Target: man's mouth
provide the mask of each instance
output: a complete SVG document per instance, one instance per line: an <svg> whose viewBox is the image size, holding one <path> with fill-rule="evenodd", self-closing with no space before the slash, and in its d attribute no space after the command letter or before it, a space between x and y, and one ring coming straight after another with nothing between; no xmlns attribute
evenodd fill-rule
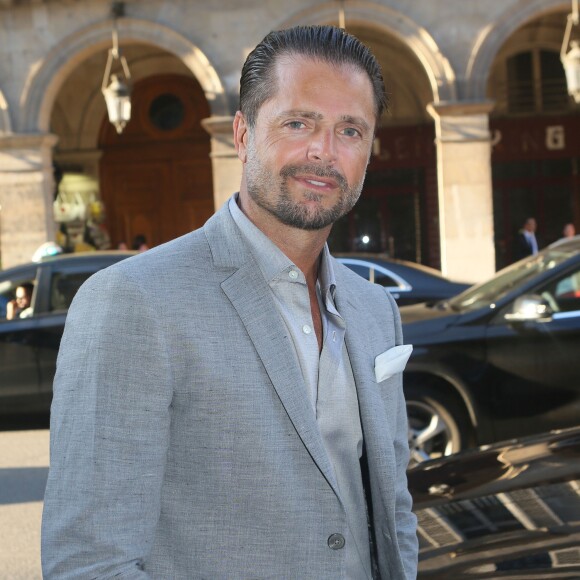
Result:
<svg viewBox="0 0 580 580"><path fill-rule="evenodd" d="M308 186L311 186L318 189L336 189L338 186L337 181L331 178L326 179L324 178L314 177L302 176L298 175L294 178Z"/></svg>
<svg viewBox="0 0 580 580"><path fill-rule="evenodd" d="M280 173L282 177L288 178L290 177L308 186L319 189L334 189L338 188L345 189L347 184L345 179L337 170L330 168L323 168L316 166L305 166L285 166Z"/></svg>

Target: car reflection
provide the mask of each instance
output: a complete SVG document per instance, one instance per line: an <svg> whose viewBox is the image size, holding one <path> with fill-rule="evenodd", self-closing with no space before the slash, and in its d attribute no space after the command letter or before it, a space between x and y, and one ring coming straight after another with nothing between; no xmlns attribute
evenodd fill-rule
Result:
<svg viewBox="0 0 580 580"><path fill-rule="evenodd" d="M420 464L409 470L409 485L414 498L420 548L419 578L441 579L458 578L580 578L580 427L491 446Z"/></svg>

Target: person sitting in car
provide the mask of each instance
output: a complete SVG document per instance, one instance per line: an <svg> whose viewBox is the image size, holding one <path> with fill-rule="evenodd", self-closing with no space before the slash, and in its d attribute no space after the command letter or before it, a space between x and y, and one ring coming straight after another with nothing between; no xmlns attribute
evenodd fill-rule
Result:
<svg viewBox="0 0 580 580"><path fill-rule="evenodd" d="M26 318L32 315L31 301L32 297L33 287L33 283L25 283L17 286L15 293L15 298L9 302L6 307L6 318L10 320L18 318Z"/></svg>

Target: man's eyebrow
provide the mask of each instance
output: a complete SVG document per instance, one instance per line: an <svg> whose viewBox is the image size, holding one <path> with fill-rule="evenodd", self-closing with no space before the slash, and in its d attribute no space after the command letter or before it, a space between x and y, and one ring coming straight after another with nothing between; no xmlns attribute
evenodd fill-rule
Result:
<svg viewBox="0 0 580 580"><path fill-rule="evenodd" d="M354 117L349 115L343 115L341 118L342 121L346 123L357 125L361 127L366 131L370 131L371 129L370 125L362 118L358 117Z"/></svg>
<svg viewBox="0 0 580 580"><path fill-rule="evenodd" d="M299 117L316 120L320 120L323 119L323 114L313 111L294 110L282 111L278 116L278 118L295 117ZM362 128L367 131L371 130L370 125L362 118L349 115L344 115L339 119L343 122L360 126Z"/></svg>
<svg viewBox="0 0 580 580"><path fill-rule="evenodd" d="M312 111L306 111L293 109L295 110L291 110L283 111L278 115L278 118L291 117L301 117L310 119L319 120L323 118L323 114Z"/></svg>

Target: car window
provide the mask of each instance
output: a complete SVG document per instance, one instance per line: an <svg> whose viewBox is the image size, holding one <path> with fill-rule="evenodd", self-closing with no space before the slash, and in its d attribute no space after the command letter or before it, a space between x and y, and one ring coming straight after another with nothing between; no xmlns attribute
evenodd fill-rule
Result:
<svg viewBox="0 0 580 580"><path fill-rule="evenodd" d="M568 312L580 310L580 269L579 269L555 281L553 281L540 289L539 293L546 299L555 312Z"/></svg>
<svg viewBox="0 0 580 580"><path fill-rule="evenodd" d="M385 287L398 287L399 285L395 280L380 269L360 264L345 262L343 262L348 268L367 280Z"/></svg>
<svg viewBox="0 0 580 580"><path fill-rule="evenodd" d="M346 266L353 271L362 277L367 280L370 280L370 270L368 267L357 264L347 263L345 263Z"/></svg>
<svg viewBox="0 0 580 580"><path fill-rule="evenodd" d="M384 287L397 287L398 285L396 281L391 277L382 271L377 269L371 269L371 281Z"/></svg>
<svg viewBox="0 0 580 580"><path fill-rule="evenodd" d="M51 285L49 311L67 311L76 293L80 287L94 272L90 272L58 272L54 273L51 281Z"/></svg>
<svg viewBox="0 0 580 580"><path fill-rule="evenodd" d="M564 248L554 247L543 251L539 254L518 262L502 270L489 280L483 283L475 285L447 302L448 306L457 311L469 311L494 304L509 292L520 285L524 284L543 272L551 270L572 256L573 252Z"/></svg>
<svg viewBox="0 0 580 580"><path fill-rule="evenodd" d="M0 282L0 321L21 319L33 316L34 312L33 306L35 297L35 280L28 277L17 278Z"/></svg>

